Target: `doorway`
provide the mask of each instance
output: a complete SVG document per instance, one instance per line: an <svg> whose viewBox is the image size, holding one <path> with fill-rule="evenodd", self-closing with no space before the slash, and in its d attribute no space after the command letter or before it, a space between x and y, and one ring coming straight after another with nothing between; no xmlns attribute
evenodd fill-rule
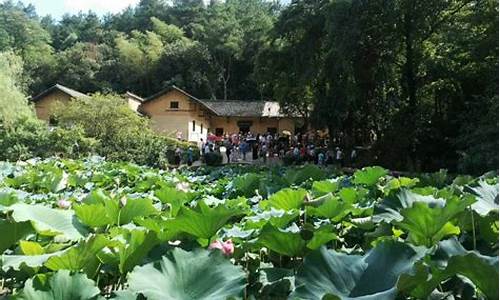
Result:
<svg viewBox="0 0 500 300"><path fill-rule="evenodd" d="M250 121L238 121L237 124L239 128L239 131L243 134L245 134L249 132L252 125L252 122Z"/></svg>

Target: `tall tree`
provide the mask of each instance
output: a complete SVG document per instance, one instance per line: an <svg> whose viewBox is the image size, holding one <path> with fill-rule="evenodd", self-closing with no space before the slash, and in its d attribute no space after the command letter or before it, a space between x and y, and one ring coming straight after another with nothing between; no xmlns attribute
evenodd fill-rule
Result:
<svg viewBox="0 0 500 300"><path fill-rule="evenodd" d="M21 83L22 83L22 59L11 52L0 52L0 89L3 93L0 93L0 125L9 126L18 118L33 116L33 110L29 107L26 95L24 95Z"/></svg>

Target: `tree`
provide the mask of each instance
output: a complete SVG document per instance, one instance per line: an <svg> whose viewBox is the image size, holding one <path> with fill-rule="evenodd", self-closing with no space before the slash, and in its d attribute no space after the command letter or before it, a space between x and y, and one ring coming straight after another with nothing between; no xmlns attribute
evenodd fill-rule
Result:
<svg viewBox="0 0 500 300"><path fill-rule="evenodd" d="M22 59L11 52L0 52L0 89L3 93L0 93L0 123L4 126L10 126L18 119L34 116L32 108L28 105L28 101L22 90L22 81L21 77L22 71Z"/></svg>
<svg viewBox="0 0 500 300"><path fill-rule="evenodd" d="M53 55L53 50L50 45L51 39L50 35L41 26L37 19L32 19L27 15L23 6L15 6L9 1L0 4L0 51L13 51L23 59L24 65L25 78L30 78L30 91L40 91L45 85L46 78L50 78L53 72L54 60Z"/></svg>
<svg viewBox="0 0 500 300"><path fill-rule="evenodd" d="M123 69L120 78L124 82L126 86L130 86L134 89L142 92L141 94L149 95L157 91L159 87L155 84L153 75L160 59L164 51L164 45L159 35L154 32L148 31L145 34L138 31L132 31L130 39L124 36L120 36L115 40L119 62Z"/></svg>
<svg viewBox="0 0 500 300"><path fill-rule="evenodd" d="M122 160L155 166L165 165L166 161L166 147L179 145L183 148L187 145L155 134L150 128L147 119L140 116L130 109L122 97L111 94L94 94L91 98L77 99L65 104L61 104L54 109L54 113L61 128L82 128L85 136L96 140L100 143L95 151L110 160Z"/></svg>
<svg viewBox="0 0 500 300"><path fill-rule="evenodd" d="M108 58L112 53L112 49L105 44L83 43L79 42L71 47L57 54L59 62L57 69L57 81L62 84L70 86L73 88L86 93L102 90L111 87L107 78L101 78L100 73Z"/></svg>
<svg viewBox="0 0 500 300"><path fill-rule="evenodd" d="M210 81L211 84L210 89L212 98L217 98L219 94L223 99L228 99L232 69L236 60L242 55L242 43L243 33L234 13L234 8L230 6L217 3L212 3L207 10L206 16L203 20L194 30L194 38L200 41L207 46L210 56L209 66L210 66L210 74L214 74ZM219 93L220 88L222 90L220 94Z"/></svg>

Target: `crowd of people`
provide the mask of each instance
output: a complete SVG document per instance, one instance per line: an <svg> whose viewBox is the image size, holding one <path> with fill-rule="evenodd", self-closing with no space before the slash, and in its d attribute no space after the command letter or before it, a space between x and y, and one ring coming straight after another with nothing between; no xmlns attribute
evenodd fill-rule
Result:
<svg viewBox="0 0 500 300"><path fill-rule="evenodd" d="M340 167L348 163L352 165L356 162L357 157L357 153L356 149L352 149L347 158L340 146L330 146L327 138L321 137L314 133L297 134L293 135L289 132L277 133L253 134L252 132L244 133L239 133L227 134L221 137L210 136L205 142L202 138L198 144L202 158L209 153L214 152L225 156L225 163L260 160L265 163L269 160L279 159L288 164L300 164L305 162L314 163L320 165L335 164Z"/></svg>

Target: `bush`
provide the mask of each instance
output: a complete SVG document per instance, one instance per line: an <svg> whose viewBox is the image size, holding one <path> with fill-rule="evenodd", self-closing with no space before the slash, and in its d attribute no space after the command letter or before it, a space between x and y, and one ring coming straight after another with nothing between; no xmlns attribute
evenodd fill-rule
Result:
<svg viewBox="0 0 500 300"><path fill-rule="evenodd" d="M61 104L55 107L54 114L60 125L64 128L81 127L87 136L94 138L100 142L95 151L110 160L119 161L130 161L138 164L159 167L163 167L168 163L167 154L167 149L173 147L187 148L190 144L177 141L154 133L150 128L148 120L140 116L129 108L125 101L120 96L109 94L110 95L95 94L91 98L77 99L66 104Z"/></svg>
<svg viewBox="0 0 500 300"><path fill-rule="evenodd" d="M206 165L211 166L218 166L222 164L222 161L223 159L221 154L217 152L209 152L204 155L204 157Z"/></svg>
<svg viewBox="0 0 500 300"><path fill-rule="evenodd" d="M34 116L33 111L28 104L27 97L23 94L22 81L23 81L21 76L23 67L23 63L20 57L11 52L0 52L0 123L7 124L15 122L18 118Z"/></svg>
<svg viewBox="0 0 500 300"><path fill-rule="evenodd" d="M0 160L8 160L12 161L28 159L34 157L47 157L56 155L71 158L76 158L90 154L97 145L97 141L93 139L85 137L83 130L77 127L69 129L58 128L50 130L46 123L36 119L28 117L18 119L9 126L0 123Z"/></svg>

